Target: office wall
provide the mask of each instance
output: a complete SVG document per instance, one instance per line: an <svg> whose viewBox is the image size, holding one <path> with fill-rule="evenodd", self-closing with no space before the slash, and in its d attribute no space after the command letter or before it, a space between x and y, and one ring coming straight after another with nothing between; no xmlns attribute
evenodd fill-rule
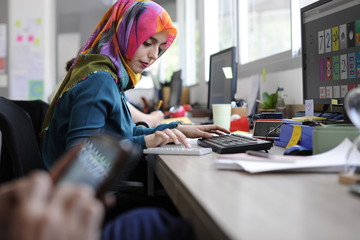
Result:
<svg viewBox="0 0 360 240"><path fill-rule="evenodd" d="M54 0L30 0L26 1L20 0L2 0L0 3L0 20L2 24L0 28L0 95L14 99L43 99L46 94L50 92L51 87L54 82L55 70L55 27ZM7 29L4 30L4 23Z"/></svg>
<svg viewBox="0 0 360 240"><path fill-rule="evenodd" d="M303 104L303 100L302 79L302 68L295 68L293 69L287 70L269 73L270 74L266 74L265 79L263 79L263 72L254 73L254 75L244 78L238 79L237 86L236 96L244 99L248 101L253 98L253 86L256 84L255 81L259 81L259 98L261 98L262 93L266 91L270 94L275 92L278 87L283 87L285 95L285 104Z"/></svg>
<svg viewBox="0 0 360 240"><path fill-rule="evenodd" d="M302 74L302 68L291 68L287 70L275 71L269 73L265 73L264 77L262 71L255 71L247 77L238 77L237 84L236 97L244 99L247 101L251 101L254 97L254 92L253 90L255 85L259 85L259 97L264 92L272 93L276 91L277 87L284 87L285 99L286 104L303 104ZM190 88L190 103L198 103L206 105L207 101L207 94L208 84L201 80L199 84ZM259 84L256 82L254 81L259 81Z"/></svg>
<svg viewBox="0 0 360 240"><path fill-rule="evenodd" d="M268 74L265 81L261 80L260 89L260 93L267 92L271 93L275 92L278 87L284 88L285 98L285 104L303 104L303 100L302 77L302 68L297 68L295 69L285 70L280 72L276 72Z"/></svg>
<svg viewBox="0 0 360 240"><path fill-rule="evenodd" d="M0 96L8 97L8 46L7 48L8 42L8 38L7 40L8 32L8 0L1 0L0 3Z"/></svg>
<svg viewBox="0 0 360 240"><path fill-rule="evenodd" d="M65 68L67 61L75 57L82 46L83 46L95 27L111 5L111 1L89 0L56 0L56 7L57 31L56 35L57 47L56 53L57 59L57 73L56 82L58 83L62 81L66 74Z"/></svg>
<svg viewBox="0 0 360 240"><path fill-rule="evenodd" d="M207 83L204 78L203 80L200 80L198 84L194 86L190 87L189 93L190 97L190 103L194 104L195 103L206 105L208 100L208 83Z"/></svg>

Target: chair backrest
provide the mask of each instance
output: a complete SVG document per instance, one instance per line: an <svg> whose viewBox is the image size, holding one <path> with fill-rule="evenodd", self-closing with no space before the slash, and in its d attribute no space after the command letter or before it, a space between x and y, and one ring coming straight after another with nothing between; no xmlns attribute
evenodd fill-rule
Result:
<svg viewBox="0 0 360 240"><path fill-rule="evenodd" d="M31 119L36 136L37 142L41 153L41 139L42 139L40 134L41 132L43 122L47 111L49 107L49 104L41 100L10 100L14 103L19 106L28 113Z"/></svg>
<svg viewBox="0 0 360 240"><path fill-rule="evenodd" d="M8 181L25 175L35 169L45 169L42 160L41 153L38 146L35 131L29 114L11 101L3 97L0 97L0 130L2 134L2 142L0 164L0 182Z"/></svg>

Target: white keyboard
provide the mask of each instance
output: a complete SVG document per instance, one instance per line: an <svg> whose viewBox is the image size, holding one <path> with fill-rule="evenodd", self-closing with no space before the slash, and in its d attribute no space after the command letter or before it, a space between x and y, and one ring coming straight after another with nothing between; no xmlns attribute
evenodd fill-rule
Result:
<svg viewBox="0 0 360 240"><path fill-rule="evenodd" d="M148 148L143 150L144 155L145 154L155 154L174 155L197 155L197 156L211 153L213 149L209 148L198 147L190 148L186 148L182 145L177 145L171 144L169 145L165 145L161 147Z"/></svg>

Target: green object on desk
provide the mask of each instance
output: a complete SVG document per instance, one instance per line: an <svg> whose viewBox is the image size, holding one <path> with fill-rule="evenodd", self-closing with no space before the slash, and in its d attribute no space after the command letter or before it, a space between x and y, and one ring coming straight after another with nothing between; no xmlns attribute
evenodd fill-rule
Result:
<svg viewBox="0 0 360 240"><path fill-rule="evenodd" d="M352 141L360 134L359 130L355 126L351 124L330 124L332 125L318 126L314 128L313 135L313 154L318 154L330 150L335 147L340 143L346 138Z"/></svg>

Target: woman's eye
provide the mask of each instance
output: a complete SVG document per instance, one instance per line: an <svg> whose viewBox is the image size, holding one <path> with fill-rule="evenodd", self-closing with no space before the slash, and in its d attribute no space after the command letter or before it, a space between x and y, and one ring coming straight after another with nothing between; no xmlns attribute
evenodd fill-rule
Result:
<svg viewBox="0 0 360 240"><path fill-rule="evenodd" d="M152 44L150 43L145 41L143 44L145 46L150 46Z"/></svg>
<svg viewBox="0 0 360 240"><path fill-rule="evenodd" d="M158 55L160 56L165 50L166 49L159 48L158 51Z"/></svg>

